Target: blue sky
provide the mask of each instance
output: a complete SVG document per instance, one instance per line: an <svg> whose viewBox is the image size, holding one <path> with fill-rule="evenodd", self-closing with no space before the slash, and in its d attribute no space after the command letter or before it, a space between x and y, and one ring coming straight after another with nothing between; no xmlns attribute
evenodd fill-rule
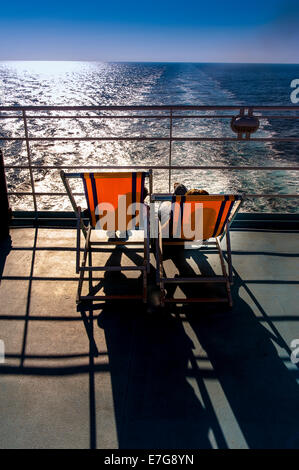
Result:
<svg viewBox="0 0 299 470"><path fill-rule="evenodd" d="M179 1L159 0L145 1L125 0L104 1L77 0L25 1L16 0L1 3L0 22L0 60L87 60L110 61L147 61L234 62L262 62L299 63L299 2L294 0L264 0L236 1L210 0L200 1L189 0Z"/></svg>

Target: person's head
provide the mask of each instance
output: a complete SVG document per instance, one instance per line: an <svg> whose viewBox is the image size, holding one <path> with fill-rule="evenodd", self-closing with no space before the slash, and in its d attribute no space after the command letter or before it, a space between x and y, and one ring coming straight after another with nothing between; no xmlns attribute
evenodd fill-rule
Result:
<svg viewBox="0 0 299 470"><path fill-rule="evenodd" d="M194 189L196 188L192 189L191 189L187 191L186 195L209 195L209 194L206 190L198 189Z"/></svg>
<svg viewBox="0 0 299 470"><path fill-rule="evenodd" d="M177 195L185 195L187 192L188 191L185 185L177 182L178 183L174 183L174 194Z"/></svg>

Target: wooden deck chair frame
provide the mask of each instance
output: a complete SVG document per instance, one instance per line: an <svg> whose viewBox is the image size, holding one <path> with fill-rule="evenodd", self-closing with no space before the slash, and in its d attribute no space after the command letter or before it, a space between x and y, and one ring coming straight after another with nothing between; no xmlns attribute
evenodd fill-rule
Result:
<svg viewBox="0 0 299 470"><path fill-rule="evenodd" d="M158 236L156 239L156 283L160 290L160 305L163 307L167 303L175 303L177 304L203 302L226 302L231 308L233 304L231 292L231 285L233 284L232 265L230 234L230 226L240 207L243 202L242 196L233 195L235 198L235 202L219 236L203 241L203 245L213 246L217 249L219 256L223 276L217 275L210 277L200 276L183 278L181 277L170 278L165 276L163 265L163 245L184 245L187 240L177 239L162 239L161 221L158 216ZM187 284L189 283L221 283L226 285L227 297L215 297L207 298L203 297L193 298L166 298L165 285L170 284ZM153 194L152 199L154 202L173 201L173 194ZM228 273L227 272L224 258L220 243L224 236L226 236L227 259ZM224 198L230 196L223 196ZM209 196L204 197L209 198Z"/></svg>
<svg viewBox="0 0 299 470"><path fill-rule="evenodd" d="M150 271L150 227L149 206L146 205L146 218L145 225L146 235L143 241L130 241L118 239L106 241L97 241L91 242L91 232L93 228L89 220L88 226L85 225L81 207L77 205L68 180L72 178L78 179L82 179L82 173L65 173L62 169L60 175L74 211L76 215L77 221L76 261L76 273L80 274L79 279L76 300L77 304L83 301L95 301L118 300L127 299L142 300L145 304L147 301L147 276ZM91 273L97 271L141 271L143 275L143 289L142 294L138 295L82 295L82 289L85 272ZM87 254L91 255L92 251L99 251L99 247L92 250L94 246L101 247L107 246L130 245L140 245L141 243L144 248L144 259L142 265L134 266L86 266ZM151 199L152 191L152 170L143 172L145 177L149 179L149 196ZM85 243L82 262L81 261L81 230L85 238Z"/></svg>

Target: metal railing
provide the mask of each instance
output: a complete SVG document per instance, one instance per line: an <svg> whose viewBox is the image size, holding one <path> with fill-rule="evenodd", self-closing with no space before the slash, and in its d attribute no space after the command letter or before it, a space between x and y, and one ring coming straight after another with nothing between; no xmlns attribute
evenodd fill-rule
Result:
<svg viewBox="0 0 299 470"><path fill-rule="evenodd" d="M299 106L291 106L0 106L0 129L2 120L22 119L24 134L20 136L10 136L0 135L0 142L26 142L27 163L19 165L5 164L5 169L29 169L31 192L8 191L8 196L32 196L35 214L37 214L37 197L46 196L66 196L66 193L56 192L39 192L35 190L34 170L69 169L91 170L116 169L143 170L141 169L167 170L169 191L171 190L171 180L172 172L176 170L212 170L247 171L251 170L262 171L299 171L299 166L295 165L284 166L216 165L173 165L172 160L172 152L173 142L290 142L299 142L299 137L288 136L276 137L254 137L245 132L234 135L228 123L227 129L232 134L226 137L200 136L177 136L173 134L173 124L175 120L192 119L200 120L205 119L231 119L237 116L257 116L259 121L268 120L284 119L299 120ZM133 141L158 141L169 142L168 159L168 165L73 165L41 165L33 164L31 153L31 142L43 142L47 141ZM169 131L167 136L146 135L132 136L55 136L31 136L28 122L39 119L112 119L136 119L165 120L169 122ZM298 198L299 194L242 194L246 198ZM274 114L260 114L264 111L270 112ZM291 112L291 114L279 114L282 112ZM227 114L218 114L224 110ZM118 114L100 114L113 112ZM77 197L84 193L75 193ZM67 114L51 114L57 112ZM198 112L195 114L187 114L191 112ZM127 114L121 114L124 110Z"/></svg>

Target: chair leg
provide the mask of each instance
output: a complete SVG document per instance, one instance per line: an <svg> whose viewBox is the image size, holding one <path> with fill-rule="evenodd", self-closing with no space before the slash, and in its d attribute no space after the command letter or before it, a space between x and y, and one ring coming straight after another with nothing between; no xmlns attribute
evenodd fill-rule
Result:
<svg viewBox="0 0 299 470"><path fill-rule="evenodd" d="M148 206L146 207L147 213L146 234L147 234L145 242L146 244L146 252L147 270L147 274L150 274L150 207Z"/></svg>
<svg viewBox="0 0 299 470"><path fill-rule="evenodd" d="M220 259L223 275L226 279L226 285L228 300L229 307L232 307L233 304L232 299L230 283L229 276L228 276L226 271L224 259L223 254L218 240L216 237L216 242Z"/></svg>
<svg viewBox="0 0 299 470"><path fill-rule="evenodd" d="M149 239L145 238L144 241L144 266L145 264L147 274L151 273L150 272L150 252Z"/></svg>
<svg viewBox="0 0 299 470"><path fill-rule="evenodd" d="M227 280L226 286L227 290L228 298L229 307L232 307L233 305L232 297L231 292L230 282L228 281Z"/></svg>
<svg viewBox="0 0 299 470"><path fill-rule="evenodd" d="M143 303L147 303L147 274L146 265L145 268L143 271Z"/></svg>
<svg viewBox="0 0 299 470"><path fill-rule="evenodd" d="M227 256L228 270L229 274L229 278L230 284L233 284L232 269L232 263L231 250L230 235L229 228L229 224L227 224L226 235Z"/></svg>
<svg viewBox="0 0 299 470"><path fill-rule="evenodd" d="M143 280L143 303L147 303L147 277L150 271L149 256L149 243L148 232L144 238L144 261ZM148 225L148 221L147 219L147 223ZM147 227L146 230L148 231Z"/></svg>
<svg viewBox="0 0 299 470"><path fill-rule="evenodd" d="M146 207L146 226L145 228L146 232L144 235L144 260L143 281L143 303L146 304L147 302L147 275L149 274L150 270L150 249L149 242L150 244L149 233L149 207Z"/></svg>
<svg viewBox="0 0 299 470"><path fill-rule="evenodd" d="M84 268L86 264L87 256L88 253L91 248L90 245L91 226L88 227L88 228L84 251L83 258L81 266L82 267ZM76 303L78 304L80 301L82 289L83 284L84 272L83 270L79 270L80 273L78 286L77 293Z"/></svg>
<svg viewBox="0 0 299 470"><path fill-rule="evenodd" d="M164 286L163 282L160 282L160 306L163 307L165 306L165 297L166 295Z"/></svg>
<svg viewBox="0 0 299 470"><path fill-rule="evenodd" d="M158 232L156 240L156 283L160 290L160 306L164 308L165 302L165 292L164 283L162 279L163 277L163 249L161 233L161 225L159 220L158 222Z"/></svg>

